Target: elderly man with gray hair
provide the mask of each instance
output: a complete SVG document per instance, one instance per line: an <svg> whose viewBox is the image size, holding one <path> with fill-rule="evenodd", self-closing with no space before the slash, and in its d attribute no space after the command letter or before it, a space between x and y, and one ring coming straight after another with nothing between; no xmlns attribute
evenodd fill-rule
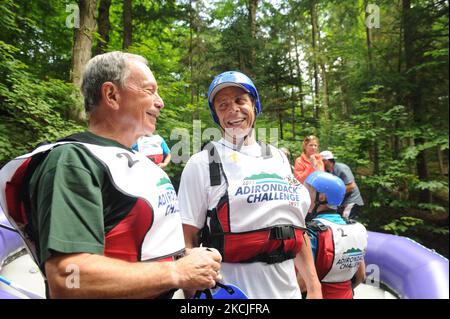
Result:
<svg viewBox="0 0 450 319"><path fill-rule="evenodd" d="M0 172L1 188L0 204L10 218L23 230L23 234L34 247L35 257L47 280L47 296L53 298L170 298L177 288L199 290L213 287L221 277L219 273L221 256L215 249L199 248L185 250L183 234L176 193L166 173L145 156L132 150L132 146L141 135L153 133L164 104L159 94L156 80L144 57L120 52L110 52L92 58L86 66L82 84L86 112L89 116L89 126L86 132L74 134L55 143L41 146L32 152L8 163Z"/></svg>

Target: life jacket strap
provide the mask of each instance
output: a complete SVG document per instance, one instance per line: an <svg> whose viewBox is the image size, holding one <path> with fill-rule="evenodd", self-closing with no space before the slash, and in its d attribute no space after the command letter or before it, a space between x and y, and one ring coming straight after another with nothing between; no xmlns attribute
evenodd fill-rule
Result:
<svg viewBox="0 0 450 319"><path fill-rule="evenodd" d="M326 225L325 225L319 221L315 220L314 220L307 222L307 227L308 229L312 229L314 231L321 232L326 231L329 227Z"/></svg>
<svg viewBox="0 0 450 319"><path fill-rule="evenodd" d="M221 174L220 170L221 162L220 157L213 143L210 142L208 143L202 147L202 150L206 149L208 152L209 165L210 181L210 185L213 186L217 186L221 185Z"/></svg>
<svg viewBox="0 0 450 319"><path fill-rule="evenodd" d="M247 260L240 262L242 263L263 262L268 264L272 264L284 262L284 261L295 258L296 254L295 252L285 252L283 246L285 245L281 245L279 248L271 252L259 254Z"/></svg>
<svg viewBox="0 0 450 319"><path fill-rule="evenodd" d="M275 239L276 240L280 240L289 239L295 237L295 228L289 225L282 225L280 226L274 226L274 227L270 229L270 233L269 238L271 240Z"/></svg>

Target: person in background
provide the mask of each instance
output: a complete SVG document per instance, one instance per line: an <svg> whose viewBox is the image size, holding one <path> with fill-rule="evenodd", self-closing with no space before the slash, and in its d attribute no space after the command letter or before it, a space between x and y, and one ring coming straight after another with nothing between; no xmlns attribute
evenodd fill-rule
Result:
<svg viewBox="0 0 450 319"><path fill-rule="evenodd" d="M365 280L365 268L364 257L367 246L367 232L363 224L343 218L336 209L341 203L345 194L345 186L341 179L327 172L314 172L306 178L305 185L310 193L312 203L309 214L313 217L307 224L317 271L322 287L322 294L324 299L353 299L353 290L357 285ZM301 284L302 278L300 273L299 278Z"/></svg>
<svg viewBox="0 0 450 319"><path fill-rule="evenodd" d="M202 245L217 248L223 257L221 273L225 282L239 287L250 299L301 299L301 293L296 278L295 265L304 278L309 291L308 298L321 298L321 290L313 262L309 240L305 230L305 217L310 204L310 199L306 188L297 181L293 175L287 158L278 148L256 141L254 126L261 109L258 92L251 79L239 72L229 71L216 76L210 85L208 93L208 103L213 120L221 128L222 138L205 146L204 150L193 155L186 164L182 174L179 191L179 200L186 246L191 247Z"/></svg>
<svg viewBox="0 0 450 319"><path fill-rule="evenodd" d="M315 171L324 171L324 166L321 155L318 152L320 144L319 142L319 138L313 135L310 135L305 138L303 142L303 149L302 154L295 160L294 171L294 176L303 184L308 175Z"/></svg>
<svg viewBox="0 0 450 319"><path fill-rule="evenodd" d="M354 219L361 213L361 208L364 204L358 185L356 184L354 176L350 168L346 164L334 161L336 160L332 152L327 150L320 153L323 159L326 171L335 175L342 179L345 185L345 189L346 191L344 200L340 208L342 213L342 216L346 218L350 218Z"/></svg>
<svg viewBox="0 0 450 319"><path fill-rule="evenodd" d="M93 57L87 64L84 72L82 84L86 112L89 116L88 130L70 136L59 142L38 147L34 152L11 161L0 170L0 205L18 226L22 225L23 233L35 249L35 258L47 280L47 296L51 298L170 298L177 288L199 290L213 287L219 278L221 255L214 249L199 248L186 250L176 193L166 173L143 155L132 151L132 147L139 136L153 133L164 104L158 93L158 85L146 59L141 56L115 51Z"/></svg>
<svg viewBox="0 0 450 319"><path fill-rule="evenodd" d="M133 146L133 149L137 151L142 153L150 159L161 168L165 169L170 162L171 158L170 149L164 139L160 135L156 134L150 134L148 135L141 136Z"/></svg>

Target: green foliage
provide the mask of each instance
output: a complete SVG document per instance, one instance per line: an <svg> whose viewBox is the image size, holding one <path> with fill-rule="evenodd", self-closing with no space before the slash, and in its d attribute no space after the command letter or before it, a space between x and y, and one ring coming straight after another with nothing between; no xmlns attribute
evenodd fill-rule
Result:
<svg viewBox="0 0 450 319"><path fill-rule="evenodd" d="M448 237L449 233L448 227L437 226L425 223L423 219L405 216L394 220L387 224L382 227L383 230L398 235L409 237L420 243L424 243L425 244L419 234L425 233L428 234L433 234L436 236L444 237Z"/></svg>
<svg viewBox="0 0 450 319"><path fill-rule="evenodd" d="M75 2L67 0L38 0L32 1L24 0L8 1L0 6L9 10L3 15L1 20L5 19L9 22L3 27L0 35L0 39L7 43L16 45L20 50L15 54L15 58L26 64L31 72L38 78L58 78L62 80L69 80L72 47L73 29L66 27L66 19L69 14L65 11L66 5Z"/></svg>
<svg viewBox="0 0 450 319"><path fill-rule="evenodd" d="M445 207L439 206L441 205L426 203L420 203L418 206L421 210L426 211L428 211L438 213L445 213Z"/></svg>
<svg viewBox="0 0 450 319"><path fill-rule="evenodd" d="M422 219L410 217L402 217L399 219L397 219L388 224L384 226L383 227L384 230L391 232L397 235L401 235L405 233L414 227L418 227L419 225L423 225L424 223Z"/></svg>
<svg viewBox="0 0 450 319"><path fill-rule="evenodd" d="M65 83L61 80L51 79L44 81L38 79L28 71L28 66L20 60L14 58L19 49L12 45L0 41L0 52L2 52L0 63L0 72L3 76L0 82L0 163L3 163L34 148L39 142L52 141L77 131L83 130L84 125L70 119L75 111L81 108L77 95L77 90L70 84Z"/></svg>
<svg viewBox="0 0 450 319"><path fill-rule="evenodd" d="M18 5L11 0L4 0L0 6L0 15L3 19L0 19L0 28L4 30L8 30L16 32L23 32L16 25L16 20L15 22L16 16L14 12L16 10L17 10Z"/></svg>
<svg viewBox="0 0 450 319"><path fill-rule="evenodd" d="M30 150L37 144L44 141L52 141L77 131L83 130L83 126L69 119L69 112L78 102L75 97L75 89L70 85L59 80L39 81L27 72L19 71L9 75L5 84L0 82L0 95L2 102L0 106L0 117L1 121L0 134L3 138L0 142L0 161L3 162Z"/></svg>
<svg viewBox="0 0 450 319"><path fill-rule="evenodd" d="M443 181L421 181L417 183L416 187L419 189L424 190L422 189L427 189L431 191L437 191L445 189L448 189L448 183L447 183Z"/></svg>

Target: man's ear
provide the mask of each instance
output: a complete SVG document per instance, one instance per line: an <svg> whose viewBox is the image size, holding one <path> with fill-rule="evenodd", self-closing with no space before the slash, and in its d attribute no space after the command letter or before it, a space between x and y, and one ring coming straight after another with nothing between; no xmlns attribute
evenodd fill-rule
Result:
<svg viewBox="0 0 450 319"><path fill-rule="evenodd" d="M120 97L119 87L115 84L111 82L105 82L104 84L103 82L101 89L102 99L106 105L116 111L119 107Z"/></svg>

